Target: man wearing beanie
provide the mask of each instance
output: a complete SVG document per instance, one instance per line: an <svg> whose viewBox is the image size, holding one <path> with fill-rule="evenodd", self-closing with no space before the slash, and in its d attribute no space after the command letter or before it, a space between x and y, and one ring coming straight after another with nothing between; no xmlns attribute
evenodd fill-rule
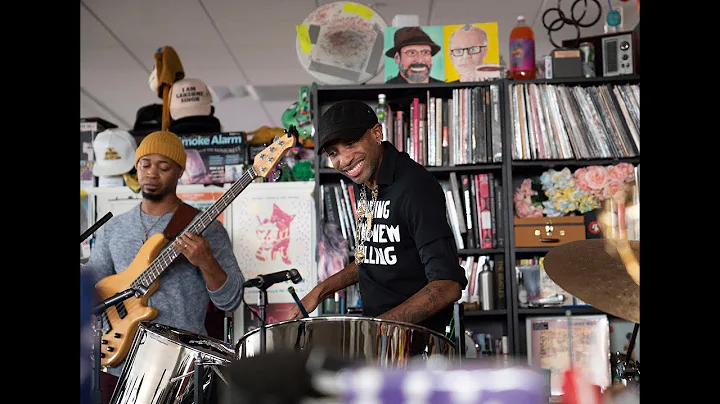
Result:
<svg viewBox="0 0 720 404"><path fill-rule="evenodd" d="M185 168L186 154L183 144L176 134L166 131L157 131L144 138L136 150L135 165L143 200L135 207L126 212L113 217L98 229L89 261L81 270L91 272L97 281L126 269L132 262L145 242L155 234L164 232L174 214L180 207L184 211L191 210L189 217L200 212L183 203L176 194L176 188ZM176 249L180 254L158 280L159 288L149 296L148 305L158 310L158 315L151 321L206 336L205 321L209 300L221 311L234 311L242 300L244 280L234 254L228 233L220 222L215 219L202 234L179 233L174 244L166 247ZM124 360L103 373L101 386L104 403L108 403L126 360Z"/></svg>

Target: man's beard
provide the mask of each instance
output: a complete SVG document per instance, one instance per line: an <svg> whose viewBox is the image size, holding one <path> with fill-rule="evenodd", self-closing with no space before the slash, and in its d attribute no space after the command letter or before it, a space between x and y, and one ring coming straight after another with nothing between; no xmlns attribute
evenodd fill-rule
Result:
<svg viewBox="0 0 720 404"><path fill-rule="evenodd" d="M141 191L143 198L148 200L155 201L160 201L163 199L164 195L160 194L151 194L144 192L146 191Z"/></svg>
<svg viewBox="0 0 720 404"><path fill-rule="evenodd" d="M402 71L404 75L409 82L418 83L423 81L429 77L431 67L426 64L422 63L415 63L410 65L407 69L403 70ZM427 73L416 73L411 70L413 68L421 68L423 67L427 69ZM398 67L402 69L402 65Z"/></svg>

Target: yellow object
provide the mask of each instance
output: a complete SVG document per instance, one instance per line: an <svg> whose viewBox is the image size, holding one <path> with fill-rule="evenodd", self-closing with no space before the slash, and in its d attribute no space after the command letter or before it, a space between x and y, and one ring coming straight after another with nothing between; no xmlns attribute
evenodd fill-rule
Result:
<svg viewBox="0 0 720 404"><path fill-rule="evenodd" d="M298 40L300 47L302 53L307 53L311 52L312 48L312 44L310 39L308 26L304 25L297 25L296 28Z"/></svg>
<svg viewBox="0 0 720 404"><path fill-rule="evenodd" d="M160 154L170 158L181 166L185 170L187 156L181 140L176 134L168 131L156 131L144 138L136 150L135 163L135 167L140 158L149 154Z"/></svg>
<svg viewBox="0 0 720 404"><path fill-rule="evenodd" d="M265 125L253 131L248 133L248 135L252 135L252 139L247 142L250 144L264 144L272 142L276 136L283 136L285 133L283 128L279 127L274 127L272 128Z"/></svg>
<svg viewBox="0 0 720 404"><path fill-rule="evenodd" d="M350 2L346 2L343 6L343 11L346 13L355 14L359 16L369 20L374 14L373 10L363 5L355 3Z"/></svg>
<svg viewBox="0 0 720 404"><path fill-rule="evenodd" d="M137 177L137 173L135 172L134 174L126 173L123 174L123 178L125 182L125 183L133 192L138 193L140 190L140 186Z"/></svg>
<svg viewBox="0 0 720 404"><path fill-rule="evenodd" d="M88 192L81 188L80 191L80 197L82 201L88 197Z"/></svg>

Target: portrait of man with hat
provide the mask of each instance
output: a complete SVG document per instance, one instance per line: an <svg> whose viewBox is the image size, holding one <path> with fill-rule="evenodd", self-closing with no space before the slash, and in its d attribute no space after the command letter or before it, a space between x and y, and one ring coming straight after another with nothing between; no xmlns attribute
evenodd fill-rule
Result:
<svg viewBox="0 0 720 404"><path fill-rule="evenodd" d="M432 82L437 83L445 81L430 77L433 65L433 57L441 50L441 46L434 41L426 31L429 27L422 28L417 26L399 28L394 33L392 46L386 50L385 55L394 60L398 70L397 75L387 78L392 74L388 69L394 71L392 63L386 61L386 83L390 84L403 83L427 83ZM389 36L388 27L385 37L389 43ZM440 72L444 73L444 66L438 66ZM442 27L438 27L440 31L439 35L442 39Z"/></svg>

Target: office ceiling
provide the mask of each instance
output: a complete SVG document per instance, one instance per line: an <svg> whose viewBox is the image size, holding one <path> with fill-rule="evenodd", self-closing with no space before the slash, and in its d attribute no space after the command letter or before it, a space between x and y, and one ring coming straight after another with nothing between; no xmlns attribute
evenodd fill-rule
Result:
<svg viewBox="0 0 720 404"><path fill-rule="evenodd" d="M149 89L148 79L154 64L154 53L159 47L170 45L178 52L187 78L199 78L221 95L214 100L215 112L225 131L251 131L264 125L281 127L281 114L296 100L299 87L318 80L306 72L298 60L295 45L297 25L317 7L332 2L327 0L83 0L80 7L81 19L81 77L80 95L81 117L99 117L126 129L132 128L139 107L163 101ZM542 14L549 8L557 8L559 0L387 0L374 3L364 3L380 14L390 26L396 14L418 14L421 25L441 25L483 22L498 22L501 56L507 61L507 42L518 15L523 15L535 31L537 57L547 55L553 49L542 23ZM623 7L624 30L632 29L639 19L638 0L589 1L587 21L597 13L597 3L603 6L603 15L597 25L581 29L581 36L601 35L609 4ZM566 26L552 35L557 43L576 36L575 28ZM571 2L561 2L563 12L570 14ZM381 72L369 83L383 83ZM584 3L580 0L575 13L579 15Z"/></svg>

